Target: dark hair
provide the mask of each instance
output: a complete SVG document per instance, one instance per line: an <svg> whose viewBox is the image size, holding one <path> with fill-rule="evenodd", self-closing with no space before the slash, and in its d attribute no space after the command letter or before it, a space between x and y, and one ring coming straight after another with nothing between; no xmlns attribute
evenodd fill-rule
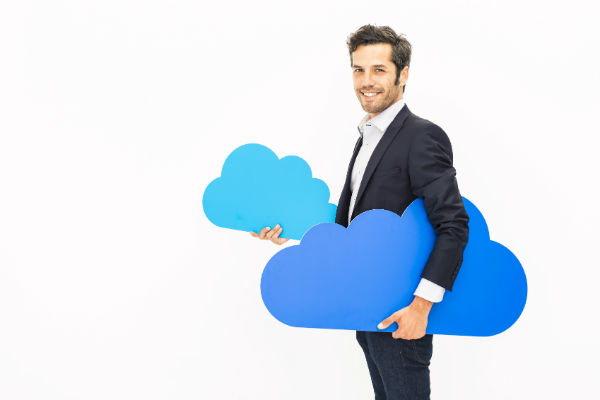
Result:
<svg viewBox="0 0 600 400"><path fill-rule="evenodd" d="M401 70L405 67L410 65L411 53L411 46L407 39L402 34L397 35L393 29L388 26L382 26L380 27L368 24L361 27L347 38L347 43L350 56L351 66L353 63L352 58L352 54L359 46L364 45L382 43L389 43L392 47L391 61L396 65L396 79L395 84L398 84ZM403 94L405 89L405 84L403 87Z"/></svg>

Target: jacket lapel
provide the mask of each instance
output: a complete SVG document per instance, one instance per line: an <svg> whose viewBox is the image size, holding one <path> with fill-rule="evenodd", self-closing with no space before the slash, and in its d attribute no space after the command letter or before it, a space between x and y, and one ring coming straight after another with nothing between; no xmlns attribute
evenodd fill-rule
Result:
<svg viewBox="0 0 600 400"><path fill-rule="evenodd" d="M405 104L399 113L396 116L384 133L374 150L367 164L354 205L354 209L352 213L351 219L353 219L356 213L358 204L375 169L391 143L397 135L405 120L411 112Z"/></svg>
<svg viewBox="0 0 600 400"><path fill-rule="evenodd" d="M336 220L335 222L343 226L347 226L348 220L348 212L350 196L350 188L351 175L354 163L357 156L360 148L362 144L362 137L359 137L355 145L351 159L348 168L344 186L341 193L336 215Z"/></svg>

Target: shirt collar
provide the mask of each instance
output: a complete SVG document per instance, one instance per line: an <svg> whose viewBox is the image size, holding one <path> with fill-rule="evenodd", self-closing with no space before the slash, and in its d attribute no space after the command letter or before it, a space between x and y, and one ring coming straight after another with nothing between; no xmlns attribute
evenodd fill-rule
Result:
<svg viewBox="0 0 600 400"><path fill-rule="evenodd" d="M379 131L384 132L394 119L398 113L403 107L405 103L403 98L390 105L382 112L373 118L369 119L369 114L366 114L361 120L358 125L358 130L361 137L363 136L364 128L365 124L368 122L375 126Z"/></svg>

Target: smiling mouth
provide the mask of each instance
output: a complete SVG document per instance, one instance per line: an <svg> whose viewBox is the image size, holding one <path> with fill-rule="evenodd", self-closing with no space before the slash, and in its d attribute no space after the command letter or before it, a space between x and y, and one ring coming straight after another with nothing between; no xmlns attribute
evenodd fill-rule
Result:
<svg viewBox="0 0 600 400"><path fill-rule="evenodd" d="M361 91L361 95L366 99L372 99L376 97L383 92L365 92Z"/></svg>

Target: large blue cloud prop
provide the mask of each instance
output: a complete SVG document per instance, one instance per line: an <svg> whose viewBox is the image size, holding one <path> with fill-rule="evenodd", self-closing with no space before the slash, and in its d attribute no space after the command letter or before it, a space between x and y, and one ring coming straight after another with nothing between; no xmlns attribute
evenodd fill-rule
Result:
<svg viewBox="0 0 600 400"><path fill-rule="evenodd" d="M285 324L300 327L379 331L393 331L397 329L396 323L384 330L377 330L377 324L411 302L423 268L435 242L435 234L427 216L421 199L416 199L405 211L401 217L390 211L380 209L367 211L356 217L347 229L335 223L318 224L306 232L299 245L288 247L275 254L269 261L262 274L261 287L263 301L272 315ZM472 336L491 336L506 330L520 317L528 294L525 274L518 260L507 248L496 242L490 240L486 223L481 213L470 201L462 197L469 217L469 241L464 253L462 266L451 291L446 291L443 301L434 305L429 315L427 333Z"/></svg>
<svg viewBox="0 0 600 400"><path fill-rule="evenodd" d="M266 226L274 227L278 223L283 229L280 237L299 240L307 230L316 224L335 221L336 205L329 203L330 190L322 180L313 177L309 165L299 156L287 156L280 159L268 148L259 144L246 144L235 149L225 160L220 177L212 181L205 190L203 197L203 206L205 214L210 221L217 226L239 230L259 232Z"/></svg>

